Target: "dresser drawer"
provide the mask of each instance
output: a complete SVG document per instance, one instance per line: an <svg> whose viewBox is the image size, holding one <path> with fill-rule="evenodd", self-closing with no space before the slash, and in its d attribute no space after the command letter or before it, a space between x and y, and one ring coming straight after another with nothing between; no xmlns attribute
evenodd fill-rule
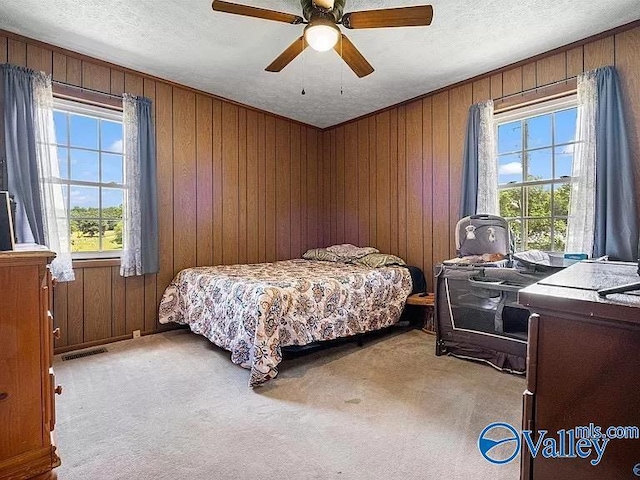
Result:
<svg viewBox="0 0 640 480"><path fill-rule="evenodd" d="M40 335L43 330L43 313L40 309L41 296L38 288L41 284L40 269L38 265L21 265L0 268L0 357L0 431L0 462L42 448L44 442L42 413L44 409L43 383L47 373L41 370L43 340Z"/></svg>

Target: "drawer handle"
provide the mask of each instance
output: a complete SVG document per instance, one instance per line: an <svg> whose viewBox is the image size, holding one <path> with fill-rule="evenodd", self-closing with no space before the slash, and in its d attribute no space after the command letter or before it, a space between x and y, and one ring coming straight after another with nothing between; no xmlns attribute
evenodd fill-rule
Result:
<svg viewBox="0 0 640 480"><path fill-rule="evenodd" d="M1 392L0 395L0 401L2 401L6 400L9 396L9 394L5 392Z"/></svg>
<svg viewBox="0 0 640 480"><path fill-rule="evenodd" d="M54 332L52 332L55 339L59 340L61 337L61 331L59 327L57 327L57 328L52 331Z"/></svg>
<svg viewBox="0 0 640 480"><path fill-rule="evenodd" d="M55 388L54 392L55 394L60 395L63 393L63 387L60 385L59 385Z"/></svg>

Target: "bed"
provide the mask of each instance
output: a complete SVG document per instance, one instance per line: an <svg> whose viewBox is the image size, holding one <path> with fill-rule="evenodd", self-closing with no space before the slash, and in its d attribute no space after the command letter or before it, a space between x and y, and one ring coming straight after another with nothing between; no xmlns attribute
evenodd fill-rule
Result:
<svg viewBox="0 0 640 480"><path fill-rule="evenodd" d="M161 323L173 322L188 325L193 332L204 336L217 345L231 352L231 361L250 370L249 386L256 387L277 376L277 367L282 359L281 347L303 345L378 330L395 324L399 319L412 286L411 274L407 268L397 265L374 268L348 263L295 259L270 263L191 268L180 271L166 290L160 303L159 318Z"/></svg>

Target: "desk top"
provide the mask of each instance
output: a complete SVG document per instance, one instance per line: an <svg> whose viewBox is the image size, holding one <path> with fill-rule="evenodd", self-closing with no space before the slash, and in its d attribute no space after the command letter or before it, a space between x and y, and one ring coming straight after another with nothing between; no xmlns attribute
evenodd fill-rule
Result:
<svg viewBox="0 0 640 480"><path fill-rule="evenodd" d="M518 302L534 312L541 311L563 311L569 313L576 313L586 316L620 320L640 325L640 290L621 294L612 294L602 298L596 291L600 289L640 282L640 277L637 272L638 268L637 263L584 261L575 264L530 286L519 291Z"/></svg>

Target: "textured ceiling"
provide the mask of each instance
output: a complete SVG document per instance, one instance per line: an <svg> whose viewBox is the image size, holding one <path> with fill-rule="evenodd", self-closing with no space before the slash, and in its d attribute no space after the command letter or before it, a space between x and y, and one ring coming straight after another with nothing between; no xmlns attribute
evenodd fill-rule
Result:
<svg viewBox="0 0 640 480"><path fill-rule="evenodd" d="M209 0L0 0L0 28L183 84L268 111L320 127L333 125L629 22L640 18L640 3L636 0L609 0L594 2L583 0L434 0L347 0L345 12L360 10L431 3L435 9L432 26L424 27L345 31L377 71L359 80L334 52L319 53L309 49L280 73L265 73L264 68L300 35L303 27L213 12ZM237 0L246 4L300 15L301 9L298 0ZM306 95L300 95L304 76ZM342 80L345 92L340 94Z"/></svg>

